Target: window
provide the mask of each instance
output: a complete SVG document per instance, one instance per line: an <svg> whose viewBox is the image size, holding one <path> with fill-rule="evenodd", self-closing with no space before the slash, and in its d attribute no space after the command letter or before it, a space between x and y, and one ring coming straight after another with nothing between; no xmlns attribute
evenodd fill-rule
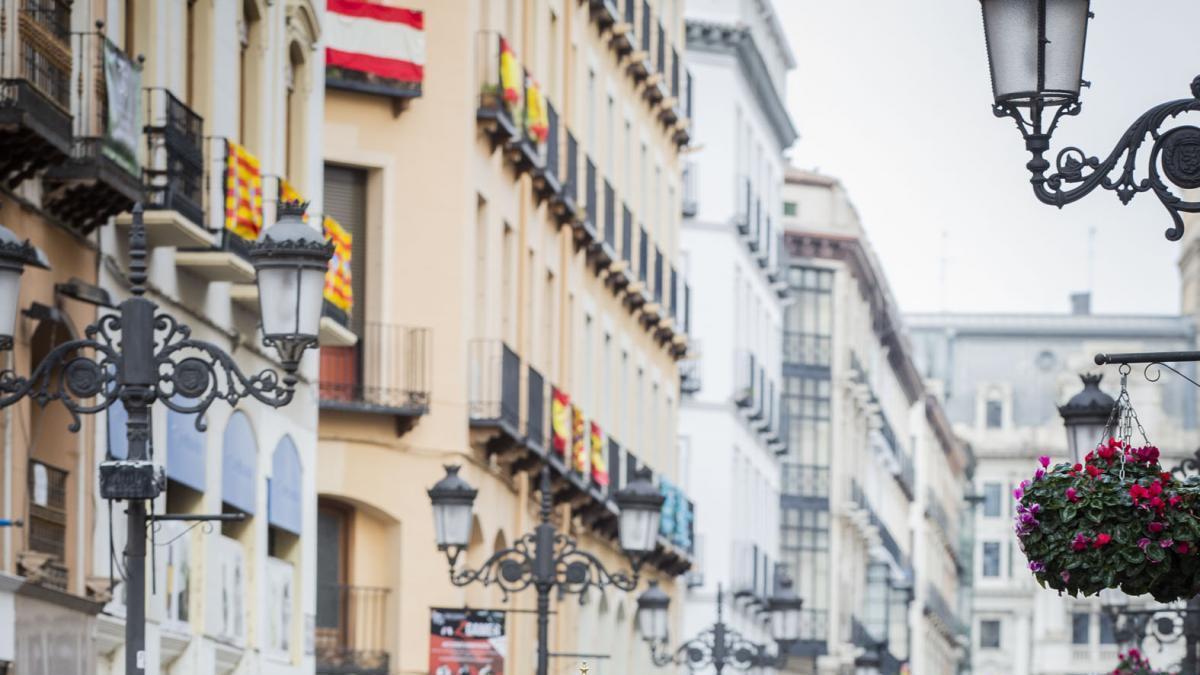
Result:
<svg viewBox="0 0 1200 675"><path fill-rule="evenodd" d="M38 461L29 461L28 489L29 511L28 534L28 546L32 550L48 554L60 561L65 561L65 550L67 519L66 502L67 472Z"/></svg>
<svg viewBox="0 0 1200 675"><path fill-rule="evenodd" d="M983 496L984 516L992 518L1001 516L1001 506L1003 490L1003 486L999 483L989 482L984 485Z"/></svg>
<svg viewBox="0 0 1200 675"><path fill-rule="evenodd" d="M811 467L829 467L832 441L830 416L831 396L831 383L829 377L820 375L806 376L788 375L785 380L783 405L786 417L786 429L790 462ZM796 494L796 486L784 485L785 494Z"/></svg>
<svg viewBox="0 0 1200 675"><path fill-rule="evenodd" d="M1102 612L1099 616L1099 642L1103 645L1112 645L1116 644L1115 633L1112 617Z"/></svg>
<svg viewBox="0 0 1200 675"><path fill-rule="evenodd" d="M983 542L982 573L983 577L1000 577L1000 542Z"/></svg>
<svg viewBox="0 0 1200 675"><path fill-rule="evenodd" d="M326 165L324 171L324 197L327 214L339 223L351 237L351 305L349 311L343 312L332 307L341 316L334 316L347 324L357 335L363 335L366 304L366 256L368 240L367 225L367 171L362 169L331 165ZM480 201L479 218L485 213Z"/></svg>
<svg viewBox="0 0 1200 675"><path fill-rule="evenodd" d="M986 403L986 425L988 429L1000 429L1003 425L1003 406L1001 401L991 397Z"/></svg>
<svg viewBox="0 0 1200 675"><path fill-rule="evenodd" d="M783 204L783 215L788 216L795 217L798 213L798 203L791 201L785 201Z"/></svg>
<svg viewBox="0 0 1200 675"><path fill-rule="evenodd" d="M780 543L782 556L796 582L796 592L805 599L804 610L820 610L828 609L829 568L829 534L830 520L828 511L808 508L785 507L781 513L781 538ZM824 626L814 626L813 630L821 630Z"/></svg>
<svg viewBox="0 0 1200 675"><path fill-rule="evenodd" d="M1001 641L1001 622L998 620L984 620L980 622L980 647L984 649L999 649Z"/></svg>
<svg viewBox="0 0 1200 675"><path fill-rule="evenodd" d="M789 283L796 301L786 309L783 351L784 361L797 365L829 368L831 359L832 317L832 293L833 271L802 267L794 267L789 270Z"/></svg>
<svg viewBox="0 0 1200 675"><path fill-rule="evenodd" d="M1085 645L1089 644L1090 621L1090 613L1076 612L1072 614L1072 644L1077 645Z"/></svg>

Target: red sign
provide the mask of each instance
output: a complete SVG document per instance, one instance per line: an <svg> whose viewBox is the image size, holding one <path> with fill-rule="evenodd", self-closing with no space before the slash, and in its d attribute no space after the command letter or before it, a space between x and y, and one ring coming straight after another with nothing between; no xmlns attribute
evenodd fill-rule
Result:
<svg viewBox="0 0 1200 675"><path fill-rule="evenodd" d="M431 613L429 675L503 675L506 651L505 612L492 610L453 609L432 608Z"/></svg>

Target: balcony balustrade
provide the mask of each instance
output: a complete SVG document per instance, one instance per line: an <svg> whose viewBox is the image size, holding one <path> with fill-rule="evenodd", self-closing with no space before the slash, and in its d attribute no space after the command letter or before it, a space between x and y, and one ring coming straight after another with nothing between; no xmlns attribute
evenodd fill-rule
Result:
<svg viewBox="0 0 1200 675"><path fill-rule="evenodd" d="M352 346L324 347L321 351L319 389L321 410L393 415L404 431L429 411L431 375L431 342L429 329L378 323L365 323L358 331L358 342Z"/></svg>
<svg viewBox="0 0 1200 675"><path fill-rule="evenodd" d="M641 14L640 29L637 37L641 39L638 48L630 55L627 70L628 74L633 77L636 83L640 83L646 80L650 74L651 38L651 29L652 23L650 6L648 0L642 0L641 7ZM637 0L626 0L630 2Z"/></svg>
<svg viewBox="0 0 1200 675"><path fill-rule="evenodd" d="M577 217L574 224L575 228L575 243L586 250L590 250L593 244L599 243L600 239L597 229L600 224L596 166L590 156L585 155L584 188L584 196L585 202L582 217Z"/></svg>
<svg viewBox="0 0 1200 675"><path fill-rule="evenodd" d="M478 34L476 57L476 80L479 92L479 101L476 116L477 121L489 138L494 146L503 145L518 136L519 130L516 122L517 116L517 102L515 92L508 92L502 79L501 59L504 48L508 43L500 33L492 31L482 31Z"/></svg>
<svg viewBox="0 0 1200 675"><path fill-rule="evenodd" d="M555 203L563 188L560 170L561 159L560 154L560 125L558 112L552 104L547 102L548 133L539 165L533 169L532 173L535 192L539 199L550 200Z"/></svg>
<svg viewBox="0 0 1200 675"><path fill-rule="evenodd" d="M550 425L549 420L550 411L548 403L548 387L541 373L530 365L527 369L526 384L526 424L525 437L526 443L532 450L541 455L546 455L550 447L549 436Z"/></svg>
<svg viewBox="0 0 1200 675"><path fill-rule="evenodd" d="M690 218L695 217L698 211L698 191L697 180L698 164L693 161L687 161L684 166L682 179L683 181L681 213L684 218Z"/></svg>
<svg viewBox="0 0 1200 675"><path fill-rule="evenodd" d="M924 603L924 610L925 614L935 620L935 624L951 641L955 641L960 637L967 637L969 628L958 616L935 585L927 582Z"/></svg>
<svg viewBox="0 0 1200 675"><path fill-rule="evenodd" d="M781 493L786 501L805 500L813 500L825 503L825 509L829 498L830 471L829 466L799 463L791 461L784 461L782 469Z"/></svg>
<svg viewBox="0 0 1200 675"><path fill-rule="evenodd" d="M624 58L633 52L636 36L634 31L637 0L621 0L623 6L620 20L612 27L610 45L614 50L619 58Z"/></svg>
<svg viewBox="0 0 1200 675"><path fill-rule="evenodd" d="M589 256L599 269L605 269L617 259L616 248L616 206L615 191L609 180L605 179L603 183L603 194L604 194L602 219L602 239L592 243L589 248Z"/></svg>
<svg viewBox="0 0 1200 675"><path fill-rule="evenodd" d="M469 414L471 427L493 429L512 441L520 440L520 386L521 366L520 359L514 350L501 340L493 339L476 339L469 344Z"/></svg>
<svg viewBox="0 0 1200 675"><path fill-rule="evenodd" d="M147 120L146 135L149 154L148 166L143 170L148 211L159 210L174 211L198 227L204 227L204 166L203 119L168 90L160 88L147 89Z"/></svg>
<svg viewBox="0 0 1200 675"><path fill-rule="evenodd" d="M318 589L315 641L316 675L390 675L391 656L386 647L389 634L389 589L335 584L319 584Z"/></svg>
<svg viewBox="0 0 1200 675"><path fill-rule="evenodd" d="M832 351L832 338L826 335L789 331L785 331L783 338L783 359L785 363L790 365L827 368L831 365Z"/></svg>
<svg viewBox="0 0 1200 675"><path fill-rule="evenodd" d="M601 31L610 30L621 18L621 13L615 0L588 0L589 7L592 20L596 22Z"/></svg>
<svg viewBox="0 0 1200 675"><path fill-rule="evenodd" d="M672 138L676 145L681 148L688 145L691 139L690 131L693 114L693 77L690 71L685 71L683 82L684 87L680 103L679 121L676 125Z"/></svg>
<svg viewBox="0 0 1200 675"><path fill-rule="evenodd" d="M633 243L633 220L632 213L627 204L622 204L621 231L621 238L619 244L619 257L610 264L608 282L616 291L625 290L633 279L632 259Z"/></svg>
<svg viewBox="0 0 1200 675"><path fill-rule="evenodd" d="M562 182L562 187L558 195L551 198L551 207L559 224L563 225L575 223L579 216L578 189L578 142L572 133L568 131L566 135L566 160Z"/></svg>

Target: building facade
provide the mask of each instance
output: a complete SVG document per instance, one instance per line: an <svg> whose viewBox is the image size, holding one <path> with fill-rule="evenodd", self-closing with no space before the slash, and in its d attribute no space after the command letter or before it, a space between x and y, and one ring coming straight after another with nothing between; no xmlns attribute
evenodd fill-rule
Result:
<svg viewBox="0 0 1200 675"><path fill-rule="evenodd" d="M691 501L680 487L676 442L679 390L677 359L687 353L689 290L679 270L681 150L688 141L689 89L685 68L682 1L414 0L364 18L348 5L330 12L323 151L327 210L350 238L351 301L328 311L345 332L345 345L322 349L320 392L319 527L316 672L341 672L348 664L370 673L428 672L432 608L503 610L507 671L532 671L536 630L533 590L507 596L494 586L453 586L446 557L436 549L427 489L443 476L442 464L461 464L463 477L479 490L472 542L457 565L475 568L496 551L515 544L536 524L537 475L544 465L553 473L555 523L613 571L629 567L616 542L614 494L637 470L650 469L667 499L658 552L641 571L670 592L680 613L682 576L692 565ZM635 634L636 594L610 590L554 599L549 646L552 672L565 672L575 655L597 654L592 673L652 672L648 648ZM370 51L374 58L360 61L341 52Z"/></svg>
<svg viewBox="0 0 1200 675"><path fill-rule="evenodd" d="M931 395L914 364L913 353L885 279L847 194L836 179L792 168L786 175L782 201L788 288L795 301L785 311L783 341L783 389L787 444L781 483L781 559L796 576L805 607L804 639L793 650L810 673L899 672L907 664L912 673L956 674L965 627L957 607L962 588L956 515L962 511L967 476L972 464L970 450L951 431L938 400Z"/></svg>
<svg viewBox="0 0 1200 675"><path fill-rule="evenodd" d="M764 619L765 602L776 590L777 569L780 565L778 509L780 471L779 456L784 450L780 341L786 292L779 243L784 153L797 136L784 107L785 76L795 63L771 2L690 2L687 11L687 62L695 84L693 99L700 113L694 120L693 135L700 150L688 156L684 169L682 271L700 302L692 312L692 357L684 363L680 425L680 471L703 519L697 526L698 567L688 578L687 604L679 639L699 635L715 621L718 590L725 591L724 622L755 643L772 644Z"/></svg>
<svg viewBox="0 0 1200 675"><path fill-rule="evenodd" d="M981 498L972 515L976 541L969 569L974 578L972 672L981 675L1111 671L1120 651L1098 598L1061 597L1038 586L1012 532L1012 489L1029 477L1040 454L1061 462L1068 454L1065 431L1057 407L1083 388L1078 375L1095 371L1105 375L1100 387L1116 397L1120 383L1115 367L1098 369L1091 358L1098 352L1178 351L1196 349L1195 325L1189 317L1090 314L1088 295L1076 296L1074 313L1057 315L964 314L909 315L921 374L939 383L947 415L956 433L969 441L979 459L972 490ZM1175 465L1198 446L1196 392L1190 384L1165 372L1160 382L1149 382L1136 370L1128 377L1130 398L1151 440L1163 450L1163 466ZM1179 645L1163 647L1148 639L1145 650L1156 667L1166 668L1179 660ZM1194 364L1182 364L1181 371L1195 378Z"/></svg>

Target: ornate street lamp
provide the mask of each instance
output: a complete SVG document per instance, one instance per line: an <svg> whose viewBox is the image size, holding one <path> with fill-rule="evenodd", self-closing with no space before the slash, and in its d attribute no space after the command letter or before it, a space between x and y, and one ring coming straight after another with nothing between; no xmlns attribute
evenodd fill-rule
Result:
<svg viewBox="0 0 1200 675"><path fill-rule="evenodd" d="M1069 452L1075 463L1083 463L1085 455L1093 449L1103 440L1102 436L1116 403L1113 398L1098 388L1103 377L1099 374L1082 374L1081 379L1085 387L1058 409L1066 428Z"/></svg>
<svg viewBox="0 0 1200 675"><path fill-rule="evenodd" d="M1153 191L1170 214L1175 224L1164 233L1169 240L1179 240L1183 233L1182 212L1200 212L1200 202L1186 201L1178 191L1200 188L1200 128L1184 124L1163 130L1165 123L1182 113L1200 110L1200 76L1192 81L1191 97L1163 103L1147 111L1130 126L1106 159L1092 156L1073 146L1060 150L1053 165L1043 156L1049 151L1051 137L1062 117L1079 114L1082 74L1088 22L1091 17L1090 0L981 0L987 50L994 96L993 112L996 116L1013 118L1033 158L1026 164L1037 199L1060 208L1081 198L1099 187L1114 191L1125 205L1138 193ZM1152 142L1145 179L1135 177L1140 149L1149 136Z"/></svg>
<svg viewBox="0 0 1200 675"><path fill-rule="evenodd" d="M632 572L609 572L595 556L579 549L575 538L560 533L551 521L553 500L550 468L545 464L540 473L540 521L533 532L525 535L511 547L496 552L476 570L456 569L457 559L469 544L472 508L477 491L458 475L459 466L446 466L446 476L428 491L434 512L436 542L449 561L451 582L458 587L477 582L484 585L498 584L504 597L533 586L537 593L538 644L537 675L547 675L549 655L548 627L550 592L557 588L560 593L582 594L591 588L615 587L626 592L637 587L640 567L655 549L663 497L644 473L638 475L614 497L620 510L619 537L621 545L631 564Z"/></svg>
<svg viewBox="0 0 1200 675"><path fill-rule="evenodd" d="M719 675L728 667L742 672L760 668L783 669L786 665L789 648L800 638L800 613L803 601L793 592L790 578L782 577L777 584L776 594L767 601L772 637L776 643L775 654L771 653L766 645L753 642L727 626L723 620L724 593L718 585L716 623L671 652L667 650L668 637L667 620L669 598L654 584L638 598L637 621L641 637L650 645L652 662L660 667L672 664L688 667L689 672L710 667Z"/></svg>
<svg viewBox="0 0 1200 675"><path fill-rule="evenodd" d="M321 243L317 234L299 230L287 217L270 229L251 250L265 302L271 292L273 329L281 332L267 333L267 341L276 347L286 374L282 377L270 369L247 377L228 353L212 343L192 338L190 329L145 296L147 243L141 204L135 204L129 236L131 296L119 305L117 313L104 315L85 329L83 338L56 345L26 379L9 370L0 374L0 407L10 406L27 395L40 405L60 400L72 418L71 431L80 430L80 415L100 413L120 401L126 410L127 459L101 462L99 488L102 499L127 501L128 536L124 567L126 574L126 674L144 673L146 527L149 520L231 520L238 516L147 516L146 503L161 494L165 481L161 467L152 462L150 442L150 409L156 401L177 412L197 414L196 428L205 429L205 413L216 399L232 405L251 397L271 407L283 407L292 401L300 355L307 347L316 345L315 332L307 335L310 317L320 312L321 295L308 292L308 270L332 255L332 245ZM43 257L28 242L20 243L12 232L0 225L0 349L11 349L20 274L26 266L46 267ZM286 265L306 270L286 280L274 272ZM304 204L282 204L281 214L303 214Z"/></svg>

